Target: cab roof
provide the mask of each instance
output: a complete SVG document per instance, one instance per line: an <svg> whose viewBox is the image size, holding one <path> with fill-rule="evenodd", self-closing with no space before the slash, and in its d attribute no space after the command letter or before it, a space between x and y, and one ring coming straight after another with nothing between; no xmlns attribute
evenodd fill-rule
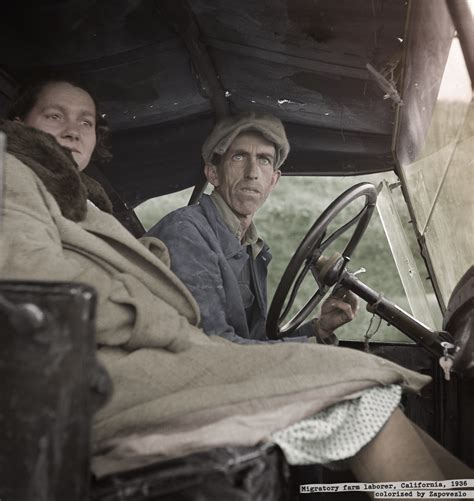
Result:
<svg viewBox="0 0 474 501"><path fill-rule="evenodd" d="M411 101L402 79L406 73L431 82L424 95L425 109L417 123L419 137L428 124L430 109L434 104L454 29L443 0L418 0L412 3L398 0L307 1L193 0L138 0L66 1L38 0L26 9L19 1L3 7L0 35L0 107L5 107L14 85L34 69L52 67L81 73L98 99L113 131L114 161L102 169L104 174L128 206L134 206L148 198L188 187L200 182L202 174L201 146L217 117L248 109L264 110L280 117L286 125L292 150L283 170L286 174L346 175L390 170L396 167L392 146L400 101ZM437 58L428 63L419 55L427 43L436 44ZM426 18L433 24L422 37L415 35Z"/></svg>

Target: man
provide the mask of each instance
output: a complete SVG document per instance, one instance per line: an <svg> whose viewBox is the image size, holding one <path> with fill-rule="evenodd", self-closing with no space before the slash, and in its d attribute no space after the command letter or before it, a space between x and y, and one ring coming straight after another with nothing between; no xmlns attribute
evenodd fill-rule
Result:
<svg viewBox="0 0 474 501"><path fill-rule="evenodd" d="M151 229L148 234L160 238L169 248L172 269L189 288L200 306L203 330L207 333L221 336L238 343L269 341L265 332L267 305L266 281L268 265L271 259L268 247L258 235L253 219L256 212L263 204L281 177L280 167L288 155L289 145L282 122L271 115L253 112L247 112L220 120L206 140L202 151L205 164L205 175L214 188L211 196L203 195L199 204L179 209L167 216ZM305 340L310 336L325 344L338 344L333 330L353 319L357 306L357 300L351 292L341 289L327 300L321 307L321 317L301 326L291 339Z"/></svg>

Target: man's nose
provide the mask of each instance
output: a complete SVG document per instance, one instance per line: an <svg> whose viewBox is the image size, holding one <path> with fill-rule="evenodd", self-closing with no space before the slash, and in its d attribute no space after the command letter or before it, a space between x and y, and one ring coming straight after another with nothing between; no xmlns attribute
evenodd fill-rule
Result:
<svg viewBox="0 0 474 501"><path fill-rule="evenodd" d="M249 157L246 168L245 177L251 179L258 179L258 167L257 158L251 157Z"/></svg>

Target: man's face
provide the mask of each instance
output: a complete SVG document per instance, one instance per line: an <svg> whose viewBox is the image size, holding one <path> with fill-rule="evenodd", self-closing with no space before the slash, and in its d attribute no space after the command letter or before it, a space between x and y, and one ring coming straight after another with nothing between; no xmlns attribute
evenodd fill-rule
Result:
<svg viewBox="0 0 474 501"><path fill-rule="evenodd" d="M59 143L71 151L80 171L87 167L96 144L96 111L94 103L90 95L85 91L66 82L49 83L40 91L36 103L24 119L25 124L53 135Z"/></svg>
<svg viewBox="0 0 474 501"><path fill-rule="evenodd" d="M207 178L237 216L252 217L256 211L260 208L276 184L281 174L279 170L274 171L275 157L275 149L274 145L257 132L246 132L239 135L233 142L225 154L219 167L207 164L205 170Z"/></svg>

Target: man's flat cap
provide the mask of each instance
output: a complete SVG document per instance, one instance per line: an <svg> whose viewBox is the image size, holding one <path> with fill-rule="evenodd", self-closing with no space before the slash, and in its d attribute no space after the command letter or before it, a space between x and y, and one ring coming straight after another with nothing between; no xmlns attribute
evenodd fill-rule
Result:
<svg viewBox="0 0 474 501"><path fill-rule="evenodd" d="M244 132L258 132L262 134L264 138L273 143L275 146L276 155L274 168L277 169L283 164L288 154L290 149L283 124L280 119L268 114L254 111L250 111L227 117L221 120L217 123L205 142L202 149L202 154L203 158L206 163L212 163L213 154L224 155L227 150L238 135Z"/></svg>

